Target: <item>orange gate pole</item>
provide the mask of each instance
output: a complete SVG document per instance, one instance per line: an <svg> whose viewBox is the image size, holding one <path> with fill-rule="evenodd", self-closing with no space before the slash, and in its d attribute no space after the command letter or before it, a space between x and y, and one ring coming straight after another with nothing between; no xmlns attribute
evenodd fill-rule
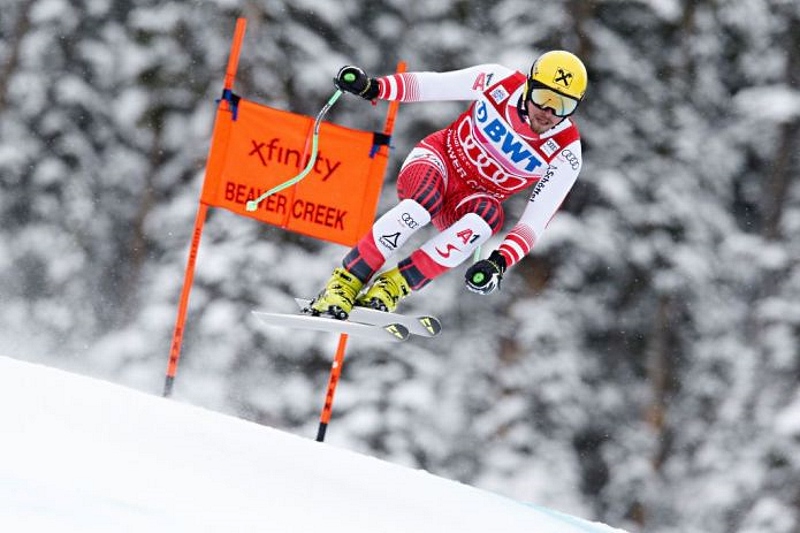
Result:
<svg viewBox="0 0 800 533"><path fill-rule="evenodd" d="M323 442L332 411L333 400L343 364L348 335L344 333L340 335L336 353L331 369L324 406L320 418L316 441Z"/></svg>
<svg viewBox="0 0 800 533"><path fill-rule="evenodd" d="M185 274L183 286L179 302L178 311L171 344L170 353L163 393L164 398L171 395L176 374L184 332L189 298L193 281L197 256L208 207L201 202L198 208ZM238 18L236 24L231 50L225 74L224 85L225 92L232 90L238 65L241 47L246 27L246 19ZM221 99L219 106L230 105L226 100Z"/></svg>
<svg viewBox="0 0 800 533"><path fill-rule="evenodd" d="M320 421L317 434L316 441L323 442L331 415L335 391L340 377L345 355L346 346L348 338L348 334L340 334L339 341L331 369L324 405L320 417ZM389 105L383 133L390 137L393 131L397 113L400 105L400 101L392 101ZM406 71L406 63L401 61L398 65L397 69L397 73L401 73ZM380 147L384 154L388 156L389 145Z"/></svg>

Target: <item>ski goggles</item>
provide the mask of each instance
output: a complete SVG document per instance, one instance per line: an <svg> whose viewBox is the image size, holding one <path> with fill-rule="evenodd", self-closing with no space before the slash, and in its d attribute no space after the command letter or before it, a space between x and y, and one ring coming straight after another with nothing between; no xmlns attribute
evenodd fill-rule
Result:
<svg viewBox="0 0 800 533"><path fill-rule="evenodd" d="M542 109L551 109L556 117L566 117L574 113L579 103L579 100L562 94L542 84L534 82L529 87L527 99L536 106Z"/></svg>

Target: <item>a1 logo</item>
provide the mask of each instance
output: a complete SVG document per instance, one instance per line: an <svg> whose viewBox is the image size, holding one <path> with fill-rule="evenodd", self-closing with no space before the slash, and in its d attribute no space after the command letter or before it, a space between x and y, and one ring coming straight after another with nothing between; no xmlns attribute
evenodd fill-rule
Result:
<svg viewBox="0 0 800 533"><path fill-rule="evenodd" d="M481 237L468 228L457 232L457 236L462 240L463 244L467 244L471 243Z"/></svg>

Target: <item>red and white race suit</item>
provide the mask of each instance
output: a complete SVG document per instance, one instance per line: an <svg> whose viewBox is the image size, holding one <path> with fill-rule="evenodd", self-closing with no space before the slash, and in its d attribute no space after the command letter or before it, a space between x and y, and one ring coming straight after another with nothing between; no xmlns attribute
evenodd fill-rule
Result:
<svg viewBox="0 0 800 533"><path fill-rule="evenodd" d="M380 99L407 102L443 101L471 101L469 108L451 124L425 138L409 153L398 176L400 204L378 219L372 229L345 258L343 266L365 281L418 229L430 221L442 232L398 265L414 290L420 288L436 276L466 259L474 249L503 227L504 218L501 203L515 193L532 188L527 205L517 223L504 238L498 249L509 267L521 260L533 247L575 183L582 164L580 137L576 125L568 118L543 134L535 134L517 108L525 86L526 76L501 65L486 64L449 72L418 72L398 74L378 78Z"/></svg>

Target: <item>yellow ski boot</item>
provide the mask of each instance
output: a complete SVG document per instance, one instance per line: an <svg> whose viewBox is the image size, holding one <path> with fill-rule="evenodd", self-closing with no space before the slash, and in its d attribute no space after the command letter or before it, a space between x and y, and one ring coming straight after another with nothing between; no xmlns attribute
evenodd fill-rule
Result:
<svg viewBox="0 0 800 533"><path fill-rule="evenodd" d="M411 289L407 282L397 267L378 276L366 292L357 298L357 305L388 312L394 312L399 302L411 293Z"/></svg>
<svg viewBox="0 0 800 533"><path fill-rule="evenodd" d="M347 319L352 308L355 304L356 298L363 285L361 281L342 267L335 269L325 288L320 293L309 305L306 311L314 315L326 314L341 320Z"/></svg>

